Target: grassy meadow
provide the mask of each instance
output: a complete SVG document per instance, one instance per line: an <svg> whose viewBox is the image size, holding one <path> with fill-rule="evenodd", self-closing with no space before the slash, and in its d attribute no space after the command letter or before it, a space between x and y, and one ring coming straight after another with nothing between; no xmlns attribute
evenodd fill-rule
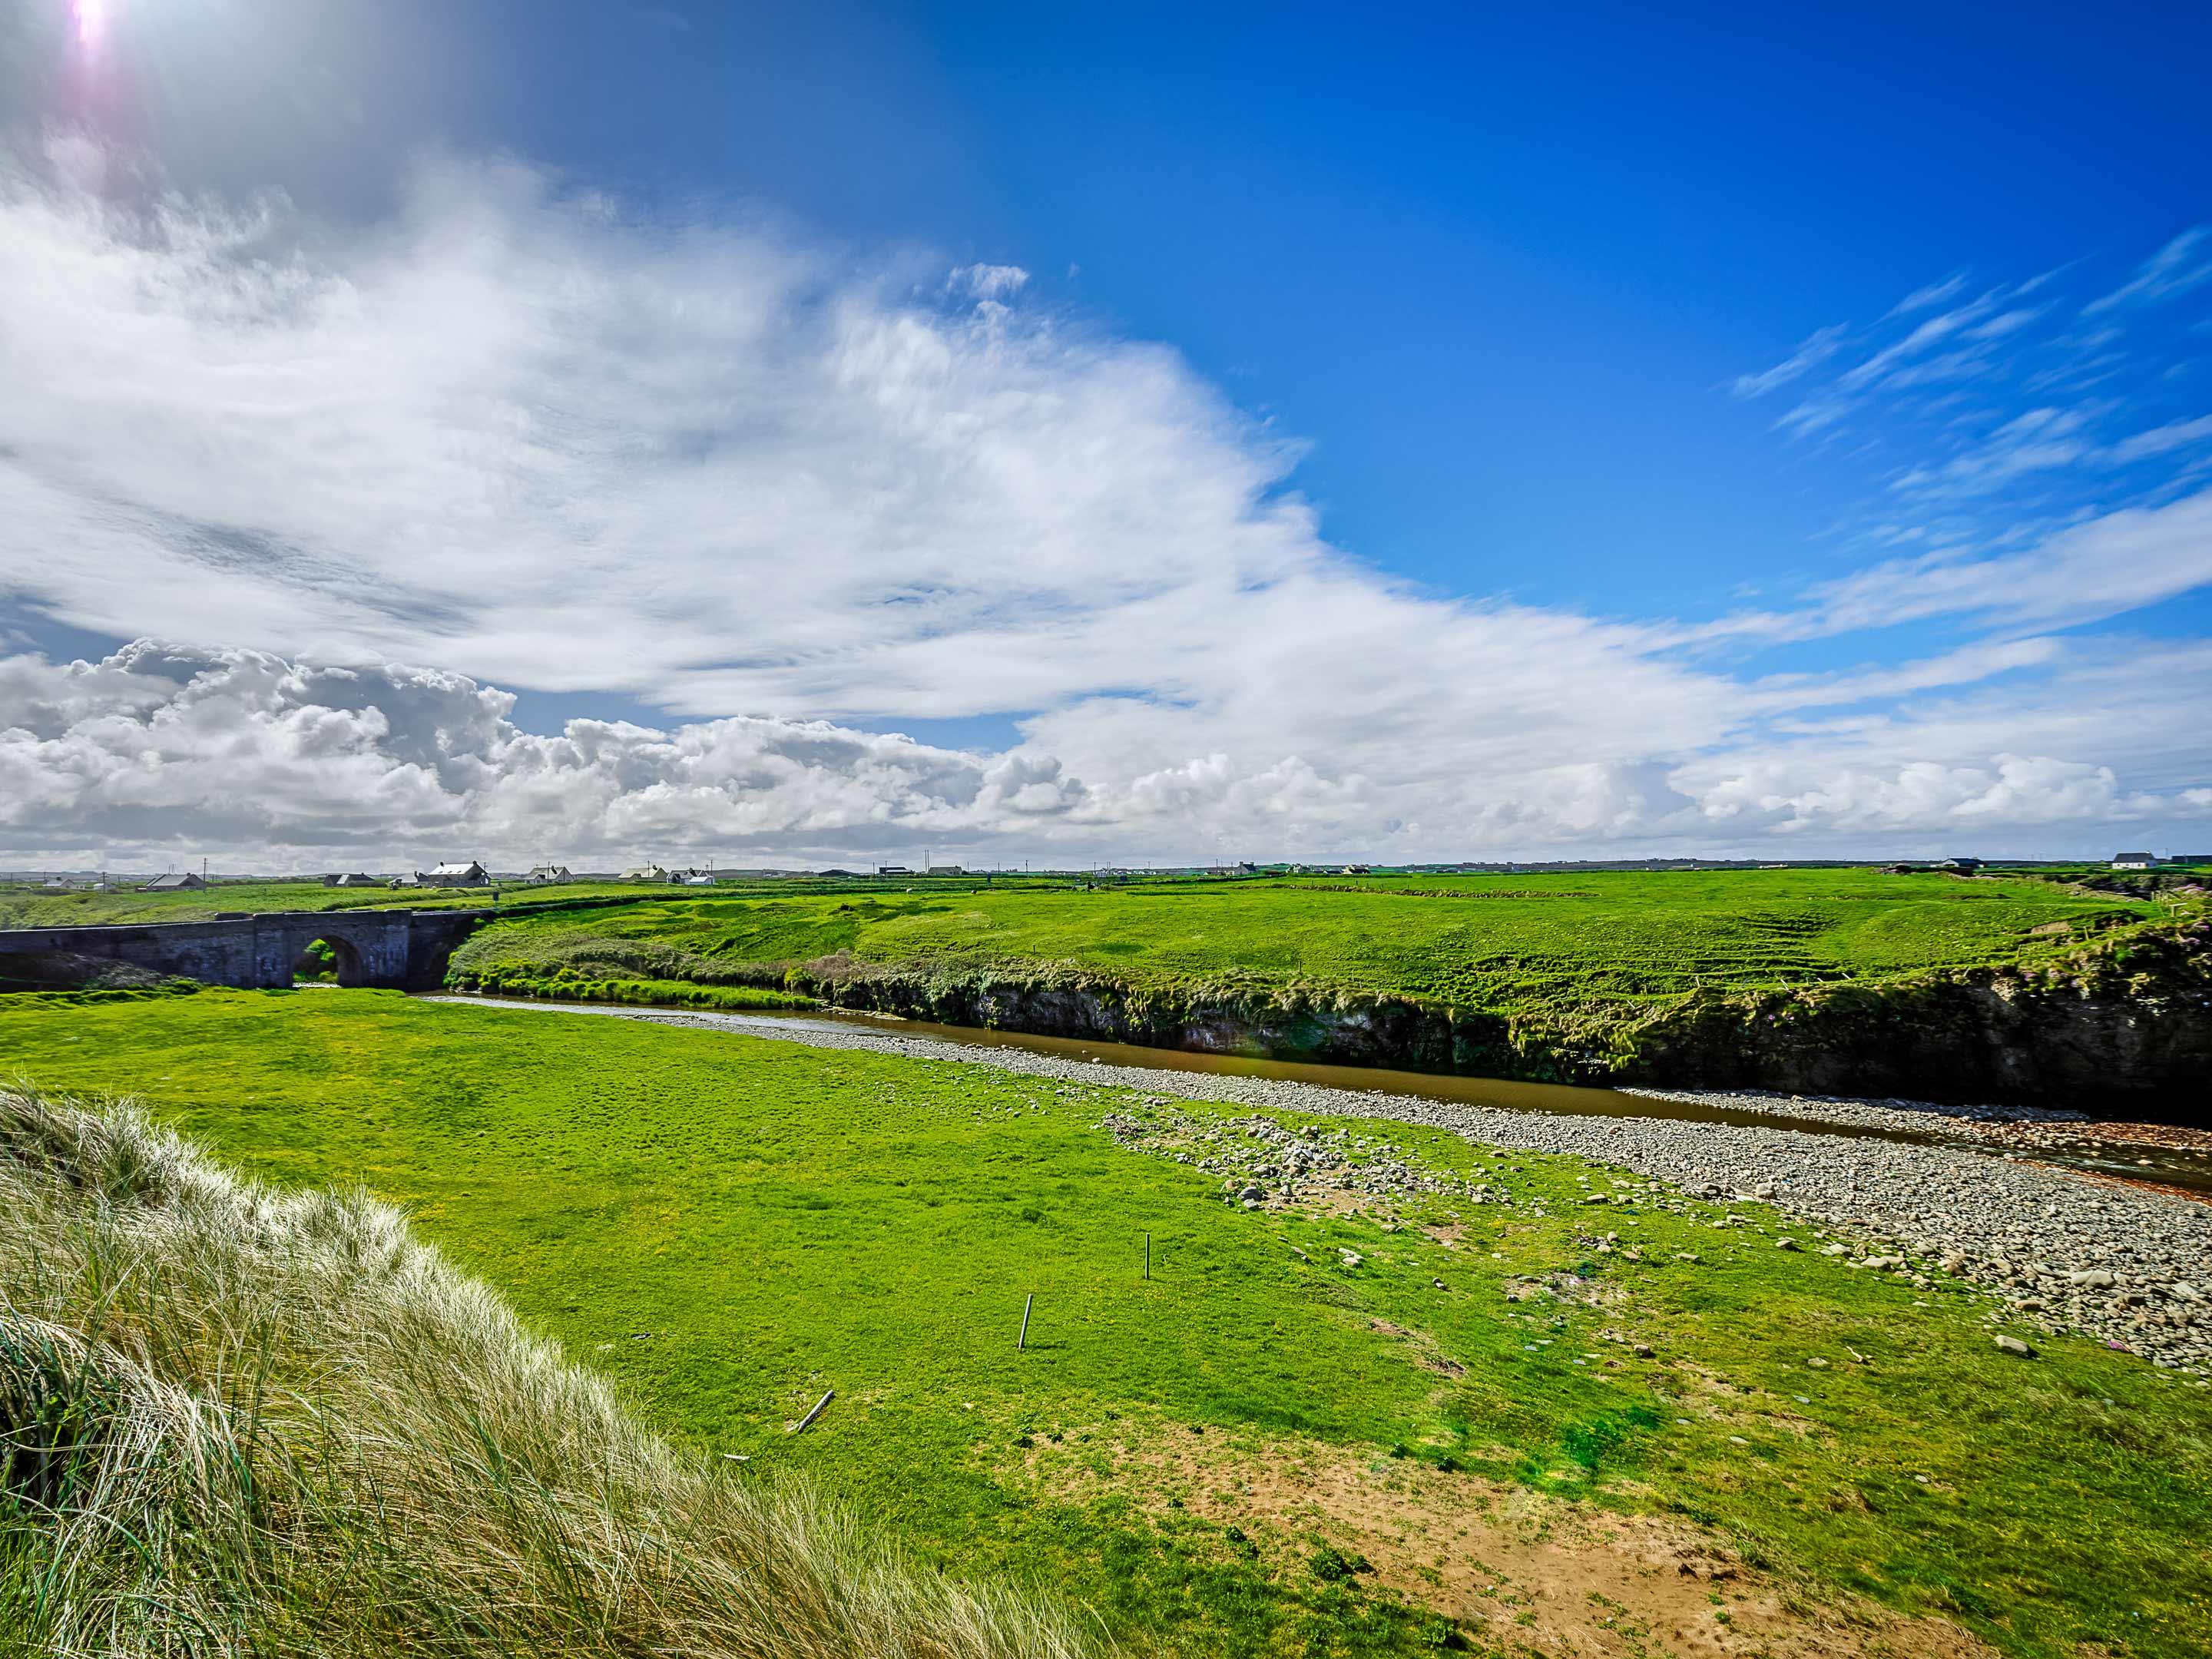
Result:
<svg viewBox="0 0 2212 1659"><path fill-rule="evenodd" d="M799 1488L673 1445L639 1423L606 1381L523 1328L498 1294L415 1237L402 1215L364 1194L246 1182L124 1102L82 1103L0 1088L0 1656L145 1659L177 1654L328 1659L456 1659L485 1654L803 1659L1078 1659L1095 1646L1056 1607L919 1571Z"/></svg>
<svg viewBox="0 0 2212 1659"><path fill-rule="evenodd" d="M286 911L339 911L362 908L473 908L493 903L495 889L329 888L319 880L220 881L201 890L163 893L81 890L50 891L37 886L0 886L0 928L203 921L221 914ZM511 903L635 896L671 890L623 882L581 882L536 886L507 883L495 890L498 902Z"/></svg>
<svg viewBox="0 0 2212 1659"><path fill-rule="evenodd" d="M1738 1643L1797 1619L1942 1617L2009 1655L2197 1654L2212 1595L2212 1396L2130 1358L2062 1339L2027 1362L1994 1350L1979 1301L1775 1249L1760 1206L1724 1210L1631 1188L1601 1212L1575 1200L1620 1175L1576 1159L1491 1154L1444 1133L1372 1125L1413 1159L1520 1194L1510 1210L1430 1200L1396 1231L1361 1213L1246 1212L1219 1202L1215 1176L1120 1146L1099 1121L1142 1097L995 1071L578 1015L422 1004L391 993L314 991L0 1002L0 1072L57 1091L122 1091L247 1174L292 1186L362 1185L589 1367L679 1444L757 1475L802 1474L856 1506L926 1568L1053 1590L1134 1653L1395 1653L1456 1641L1486 1653L1576 1613L1595 1652L1670 1651L1669 1632ZM1610 1578L1576 1577L1608 1526L1684 1553L1680 1572L1623 1576L1675 1601L1600 1607ZM1992 948L2005 930L1961 919L1947 949ZM1846 933L1871 952L1895 933L1871 912ZM1977 917L2066 899L1959 902ZM836 1399L803 1435L785 1431L830 1388ZM1737 1565L1708 1573L1690 1557L1710 1544ZM1028 1351L1015 1351L1024 1297L1035 1293ZM1562 1550L1543 1589L1527 1563ZM1595 1249L1600 1228L1641 1257ZM911 919L954 928L961 909Z"/></svg>
<svg viewBox="0 0 2212 1659"><path fill-rule="evenodd" d="M526 918L483 931L455 955L460 978L542 992L557 980L623 978L623 952L652 948L666 953L659 978L763 978L787 965L830 958L927 972L1066 968L1144 988L1242 987L1383 996L1498 1012L1602 1007L1627 1012L1704 988L1739 989L1888 978L1926 969L2012 963L2057 955L2100 930L2145 921L2161 913L2154 902L2080 891L2051 881L1889 875L1868 870L1601 872L1487 877L1339 878L934 892L855 891L688 899Z"/></svg>

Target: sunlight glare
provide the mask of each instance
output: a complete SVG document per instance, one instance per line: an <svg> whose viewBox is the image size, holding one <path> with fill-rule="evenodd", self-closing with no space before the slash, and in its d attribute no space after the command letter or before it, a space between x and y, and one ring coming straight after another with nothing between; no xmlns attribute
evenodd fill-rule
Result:
<svg viewBox="0 0 2212 1659"><path fill-rule="evenodd" d="M98 46L106 33L110 12L110 0L72 0L80 44L88 48Z"/></svg>

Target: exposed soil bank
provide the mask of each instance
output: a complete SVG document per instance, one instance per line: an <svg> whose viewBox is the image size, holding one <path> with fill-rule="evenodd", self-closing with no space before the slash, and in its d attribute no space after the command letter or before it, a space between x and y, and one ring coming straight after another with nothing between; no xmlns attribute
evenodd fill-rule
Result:
<svg viewBox="0 0 2212 1659"><path fill-rule="evenodd" d="M1996 1100L2206 1125L2212 1115L2212 922L2197 917L2122 939L2097 941L2044 970L1973 969L1925 974L1881 984L1825 984L1753 993L1701 992L1662 1006L1497 1013L1434 1006L1404 998L1223 986L1142 988L1066 965L971 969L893 967L832 957L790 968L777 982L831 1005L941 1023L1193 1051L1541 1081L1766 1090L1973 1103Z"/></svg>

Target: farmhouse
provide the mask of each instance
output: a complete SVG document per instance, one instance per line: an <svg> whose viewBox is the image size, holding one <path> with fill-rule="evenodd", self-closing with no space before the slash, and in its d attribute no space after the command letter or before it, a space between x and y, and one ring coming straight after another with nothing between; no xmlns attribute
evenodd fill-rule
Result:
<svg viewBox="0 0 2212 1659"><path fill-rule="evenodd" d="M2111 860L2111 868L2117 870L2148 870L2154 867L2159 861L2152 854L2146 852L2123 852L2115 854Z"/></svg>
<svg viewBox="0 0 2212 1659"><path fill-rule="evenodd" d="M374 877L362 872L325 874L323 878L323 884L326 887L339 888L369 887L380 884Z"/></svg>
<svg viewBox="0 0 2212 1659"><path fill-rule="evenodd" d="M876 872L878 877L902 877L910 875L914 872L906 866L896 865L878 866Z"/></svg>
<svg viewBox="0 0 2212 1659"><path fill-rule="evenodd" d="M550 865L542 865L532 867L526 878L531 884L544 884L555 883L564 883L571 879L570 872L567 866Z"/></svg>
<svg viewBox="0 0 2212 1659"><path fill-rule="evenodd" d="M190 872L164 874L143 884L138 890L149 892L168 892L204 890L208 884L199 875Z"/></svg>
<svg viewBox="0 0 2212 1659"><path fill-rule="evenodd" d="M416 872L416 885L427 887L453 888L485 885L489 884L489 874L481 864L472 860L465 863L441 863L428 872Z"/></svg>
<svg viewBox="0 0 2212 1659"><path fill-rule="evenodd" d="M622 879L660 882L668 882L672 878L668 870L654 863L647 863L622 871Z"/></svg>
<svg viewBox="0 0 2212 1659"><path fill-rule="evenodd" d="M967 873L963 866L957 865L928 866L927 872L930 877L941 878L953 878L963 877Z"/></svg>

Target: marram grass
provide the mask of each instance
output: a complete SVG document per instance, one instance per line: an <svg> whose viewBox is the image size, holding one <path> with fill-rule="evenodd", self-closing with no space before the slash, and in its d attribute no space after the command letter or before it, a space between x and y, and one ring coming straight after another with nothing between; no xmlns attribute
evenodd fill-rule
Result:
<svg viewBox="0 0 2212 1659"><path fill-rule="evenodd" d="M908 1571L800 1490L679 1453L634 1423L603 1383L525 1331L496 1294L413 1237L398 1212L362 1194L279 1191L234 1178L127 1105L88 1104L0 1089L0 1653L52 1655L616 1655L836 1656L1074 1656L1086 1645L1056 1611Z"/></svg>

